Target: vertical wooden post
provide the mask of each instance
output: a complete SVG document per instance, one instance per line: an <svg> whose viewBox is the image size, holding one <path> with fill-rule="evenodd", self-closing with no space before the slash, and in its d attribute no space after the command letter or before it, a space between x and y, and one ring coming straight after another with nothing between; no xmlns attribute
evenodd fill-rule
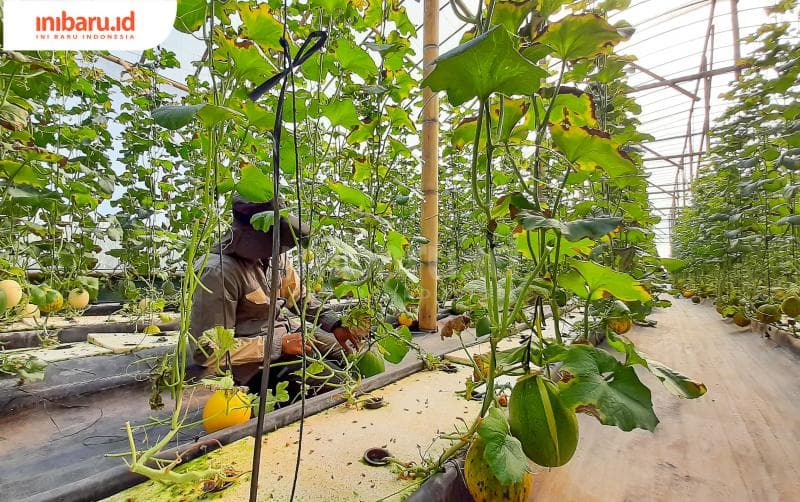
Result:
<svg viewBox="0 0 800 502"><path fill-rule="evenodd" d="M429 241L421 250L420 277L422 290L418 315L419 329L423 331L436 331L438 307L437 297L438 227L438 159L439 153L438 96L427 86L423 89L422 162L422 186L423 198L421 214L421 235ZM439 0L424 0L423 45L423 75L427 76L433 68L433 64L439 53Z"/></svg>
<svg viewBox="0 0 800 502"><path fill-rule="evenodd" d="M741 76L741 69L738 67L741 56L740 49L740 36L738 16L738 0L731 0L731 19L733 42L733 46L734 66L736 66L735 75L737 80L739 80Z"/></svg>

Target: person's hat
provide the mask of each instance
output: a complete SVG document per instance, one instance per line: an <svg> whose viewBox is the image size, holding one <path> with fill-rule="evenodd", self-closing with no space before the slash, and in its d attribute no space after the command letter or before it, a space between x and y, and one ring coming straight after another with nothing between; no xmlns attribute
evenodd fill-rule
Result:
<svg viewBox="0 0 800 502"><path fill-rule="evenodd" d="M266 232L254 228L250 222L252 216L259 213L274 210L273 203L277 198L261 203L250 202L240 195L234 195L233 203L232 239L230 245L230 250L237 255L244 258L253 260L269 258L272 253L273 234L272 227ZM280 216L280 253L283 253L295 247L299 243L305 245L310 234L310 227L306 224L301 224L296 216L288 214ZM277 196L278 209L282 209L286 207L284 199Z"/></svg>

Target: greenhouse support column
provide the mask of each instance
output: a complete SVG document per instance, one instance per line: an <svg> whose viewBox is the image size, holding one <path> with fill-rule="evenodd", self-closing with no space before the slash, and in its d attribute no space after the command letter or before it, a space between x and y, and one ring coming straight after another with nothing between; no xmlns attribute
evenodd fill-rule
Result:
<svg viewBox="0 0 800 502"><path fill-rule="evenodd" d="M739 61L741 57L740 48L740 36L738 14L738 0L731 0L731 19L733 42L733 51L735 71L735 76L738 81L741 76L741 68L739 68Z"/></svg>
<svg viewBox="0 0 800 502"><path fill-rule="evenodd" d="M421 235L429 241L422 246L420 276L422 291L418 315L419 329L423 331L436 331L437 327L436 323L438 310L437 295L438 227L438 157L439 153L438 96L426 86L423 90L422 161L422 183L423 199L421 213ZM434 62L438 56L439 42L439 11L438 0L424 0L423 45L423 75L427 76L433 68Z"/></svg>

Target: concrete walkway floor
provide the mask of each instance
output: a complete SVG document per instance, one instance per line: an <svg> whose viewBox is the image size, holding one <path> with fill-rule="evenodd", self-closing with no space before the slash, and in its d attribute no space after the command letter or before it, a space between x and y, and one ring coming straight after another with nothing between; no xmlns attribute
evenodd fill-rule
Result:
<svg viewBox="0 0 800 502"><path fill-rule="evenodd" d="M661 422L654 433L645 431L623 432L616 428L603 426L590 416L580 415L581 437L576 455L567 466L535 475L533 499L540 501L763 501L800 501L800 358L745 328L722 321L706 299L705 305L695 305L681 298L673 306L651 316L659 322L656 328L635 328L630 337L642 352L707 385L708 393L697 401L674 398L650 375L640 374L653 391L654 408Z"/></svg>

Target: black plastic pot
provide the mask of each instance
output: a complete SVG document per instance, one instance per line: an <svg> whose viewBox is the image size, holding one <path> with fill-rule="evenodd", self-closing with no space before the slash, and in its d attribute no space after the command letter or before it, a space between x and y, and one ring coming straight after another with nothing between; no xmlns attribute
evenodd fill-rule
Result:
<svg viewBox="0 0 800 502"><path fill-rule="evenodd" d="M421 487L407 498L405 502L470 502L474 500L468 491L463 474L463 459L456 458L446 462L444 472L433 476L420 486Z"/></svg>

